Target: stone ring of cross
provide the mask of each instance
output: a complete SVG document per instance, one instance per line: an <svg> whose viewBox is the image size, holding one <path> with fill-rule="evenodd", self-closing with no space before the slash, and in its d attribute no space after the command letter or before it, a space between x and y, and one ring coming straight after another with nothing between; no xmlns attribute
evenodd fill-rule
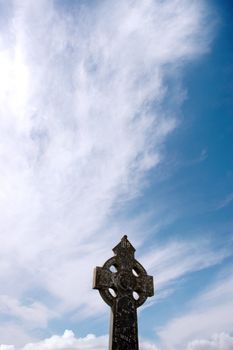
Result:
<svg viewBox="0 0 233 350"><path fill-rule="evenodd" d="M145 269L143 267L137 260L133 259L130 262L127 267L122 266L118 260L117 256L114 256L106 261L101 269L102 281L102 287L99 291L102 297L108 305L113 306L115 298L119 298L124 296L128 296L134 303L136 307L140 306L144 303L147 298L147 286L148 276ZM97 269L97 273L101 273ZM104 284L103 278L106 282Z"/></svg>

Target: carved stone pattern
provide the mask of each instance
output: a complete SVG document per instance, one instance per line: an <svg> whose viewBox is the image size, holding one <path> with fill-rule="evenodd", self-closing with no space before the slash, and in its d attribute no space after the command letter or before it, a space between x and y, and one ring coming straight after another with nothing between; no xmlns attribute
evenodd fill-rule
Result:
<svg viewBox="0 0 233 350"><path fill-rule="evenodd" d="M143 304L149 296L154 296L153 280L153 276L148 276L144 268L134 257L135 249L128 240L126 235L124 236L121 241L112 251L116 254L112 258L108 259L102 267L96 267L94 275L94 279L93 288L99 290L100 294L104 300L112 309L112 320L110 334L110 339L109 350L138 350L137 308Z"/></svg>

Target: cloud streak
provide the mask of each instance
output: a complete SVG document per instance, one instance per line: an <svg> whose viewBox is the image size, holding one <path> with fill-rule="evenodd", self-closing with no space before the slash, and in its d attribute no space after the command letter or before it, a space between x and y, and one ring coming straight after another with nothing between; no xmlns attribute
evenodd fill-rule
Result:
<svg viewBox="0 0 233 350"><path fill-rule="evenodd" d="M164 246L154 247L149 251L140 259L150 272L152 274L156 276L156 288L158 291L157 300L159 300L158 296L163 295L167 296L166 290L172 292L175 284L186 275L191 272L202 270L221 263L227 257L231 256L231 248L227 249L217 250L212 247L210 242L206 240L201 241L200 238L198 241L193 240L192 242L186 241L181 242L175 241L168 243Z"/></svg>

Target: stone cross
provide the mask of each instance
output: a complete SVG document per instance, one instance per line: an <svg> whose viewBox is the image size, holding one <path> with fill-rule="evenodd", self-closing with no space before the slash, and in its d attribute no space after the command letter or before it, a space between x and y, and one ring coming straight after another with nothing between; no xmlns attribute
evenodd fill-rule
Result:
<svg viewBox="0 0 233 350"><path fill-rule="evenodd" d="M104 300L111 308L111 320L110 335L109 350L138 350L137 308L143 304L147 298L154 295L153 280L153 276L148 276L144 268L134 257L135 249L128 240L126 234L121 240L121 242L112 250L116 255L107 260L102 267L95 267L94 274L93 288L98 289L100 294Z"/></svg>

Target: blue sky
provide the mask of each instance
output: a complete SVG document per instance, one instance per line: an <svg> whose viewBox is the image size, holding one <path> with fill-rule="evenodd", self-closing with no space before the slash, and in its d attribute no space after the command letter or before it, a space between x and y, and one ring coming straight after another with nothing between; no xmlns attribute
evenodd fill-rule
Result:
<svg viewBox="0 0 233 350"><path fill-rule="evenodd" d="M232 246L233 166L232 155L233 145L232 96L233 48L232 0L203 0L87 1L14 0L0 2L0 208L1 257L0 262L0 350L44 350L107 349L109 310L92 286L92 273L95 266L100 266L113 254L111 250L126 233L136 249L136 257L154 277L156 294L139 310L139 333L142 350L233 350L233 301Z"/></svg>

